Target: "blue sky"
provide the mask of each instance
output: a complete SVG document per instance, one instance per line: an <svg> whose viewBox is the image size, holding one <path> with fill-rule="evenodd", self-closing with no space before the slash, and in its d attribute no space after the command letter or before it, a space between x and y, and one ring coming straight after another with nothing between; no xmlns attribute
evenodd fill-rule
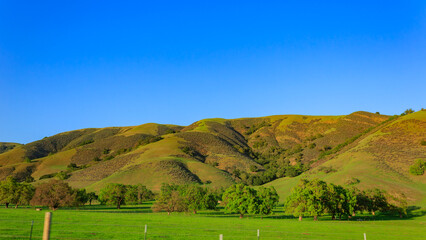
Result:
<svg viewBox="0 0 426 240"><path fill-rule="evenodd" d="M352 5L343 1L73 1L0 1L0 140L25 143L61 132L80 128L136 125L151 122L187 125L200 119L213 117L232 118L285 114L340 115L362 110L387 114L398 114L409 108L419 109L425 106L426 72L426 1L353 1Z"/></svg>

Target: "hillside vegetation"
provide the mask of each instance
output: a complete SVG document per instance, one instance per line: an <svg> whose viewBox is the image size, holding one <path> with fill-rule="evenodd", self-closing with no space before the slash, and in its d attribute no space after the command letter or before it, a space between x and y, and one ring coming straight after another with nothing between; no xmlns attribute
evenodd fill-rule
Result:
<svg viewBox="0 0 426 240"><path fill-rule="evenodd" d="M238 182L254 185L266 184L275 186L281 196L285 197L300 178L318 178L344 185L358 185L361 189L378 186L398 194L409 193L411 202L424 202L425 190L425 175L410 175L409 170L416 160L425 158L425 127L426 111L420 111L399 117L393 117L365 112L357 112L342 116L316 116L284 115L254 118L229 119L207 119L198 121L186 127L151 123L132 127L91 128L65 132L24 145L0 143L0 180L12 175L22 181L34 181L34 185L52 178L62 178L74 187L97 191L109 183L143 184L158 192L162 183L194 183L203 184L209 187L225 187Z"/></svg>

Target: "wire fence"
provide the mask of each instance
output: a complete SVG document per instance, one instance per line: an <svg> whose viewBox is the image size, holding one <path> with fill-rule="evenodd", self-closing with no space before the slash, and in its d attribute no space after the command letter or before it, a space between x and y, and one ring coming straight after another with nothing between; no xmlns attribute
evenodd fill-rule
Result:
<svg viewBox="0 0 426 240"><path fill-rule="evenodd" d="M310 239L363 240L365 236L367 239L387 239L387 235L377 233L364 235L364 232L354 232L346 231L342 232L318 231L303 231L274 228L257 229L253 228L245 228L225 225L212 227L207 224L205 227L194 227L187 223L176 223L150 222L149 223L137 222L133 224L121 224L113 223L109 224L101 222L87 222L71 220L67 221L61 220L55 221L53 217L51 225L51 232L50 239L67 239L71 240L88 239L106 240L107 239L142 239L146 240L163 239L198 239L207 240L250 239L254 240L267 239L295 239L293 240ZM43 219L28 220L18 219L6 219L0 219L0 239L42 239L43 229L44 223ZM392 233L393 236L400 235L400 239L406 239L404 233ZM419 238L409 238L412 239L424 239L420 235Z"/></svg>

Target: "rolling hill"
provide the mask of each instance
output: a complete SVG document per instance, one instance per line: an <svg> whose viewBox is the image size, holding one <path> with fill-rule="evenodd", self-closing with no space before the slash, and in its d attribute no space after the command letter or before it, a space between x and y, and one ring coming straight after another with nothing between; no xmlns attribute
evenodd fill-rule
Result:
<svg viewBox="0 0 426 240"><path fill-rule="evenodd" d="M112 182L131 184L141 183L157 191L163 182L174 183L198 183L213 187L225 187L237 182L243 182L255 185L265 184L275 186L283 198L300 178L312 178L316 177L344 185L356 185L361 188L380 187L396 193L405 193L410 196L409 201L423 204L425 200L425 176L412 176L407 171L416 158L425 158L426 148L421 142L426 139L426 111L419 111L405 116L393 117L365 112L355 112L349 115L335 116L317 116L283 115L253 118L229 119L204 119L187 126L181 126L150 123L132 127L89 128L62 133L23 145L10 143L0 143L0 180L12 175L21 180L35 179L34 185L47 180L62 171L62 177L73 186L97 191L106 184Z"/></svg>

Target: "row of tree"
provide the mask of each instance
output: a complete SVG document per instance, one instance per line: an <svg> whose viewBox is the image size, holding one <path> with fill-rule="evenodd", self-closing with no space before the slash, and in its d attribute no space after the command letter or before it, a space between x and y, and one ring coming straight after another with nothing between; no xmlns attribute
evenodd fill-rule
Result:
<svg viewBox="0 0 426 240"><path fill-rule="evenodd" d="M375 189L362 191L354 187L350 188L345 188L341 186L327 183L317 179L310 181L303 178L299 183L292 191L291 195L287 199L285 204L286 212L299 217L300 222L303 216L313 216L315 221L320 216L326 213L330 214L334 220L338 216L340 220L344 216L350 217L355 216L356 212L371 212L374 216L376 211L389 212L389 211L398 212L401 217L406 214L407 202L404 195L398 196L391 196L384 191L379 189Z"/></svg>
<svg viewBox="0 0 426 240"><path fill-rule="evenodd" d="M46 206L54 210L60 207L76 207L81 206L87 203L91 204L93 200L98 200L102 204L107 204L116 205L118 209L124 204L137 204L149 200L153 200L154 196L153 192L142 185L127 185L111 183L101 189L99 197L93 192L88 192L84 189L75 189L69 186L66 182L59 180L51 180L35 187L28 183L17 182L13 177L9 177L0 183L0 203L5 204L6 208L11 204L16 206L21 205Z"/></svg>
<svg viewBox="0 0 426 240"><path fill-rule="evenodd" d="M257 190L243 184L239 184L233 185L226 189L214 190L196 185L187 185L163 184L160 195L156 199L156 201L152 207L153 211L165 211L169 214L172 212L192 212L195 214L199 210L208 209L215 210L220 202L225 208L225 213L239 213L241 218L246 214L259 214L264 215L271 214L273 209L279 201L278 195L275 189L272 187L267 188L261 187Z"/></svg>
<svg viewBox="0 0 426 240"><path fill-rule="evenodd" d="M156 212L165 211L169 214L172 212L190 212L197 213L198 210L208 209L215 210L221 197L221 190L217 191L199 186L200 185L186 185L166 184L162 184L161 191L151 209Z"/></svg>
<svg viewBox="0 0 426 240"><path fill-rule="evenodd" d="M154 193L145 186L141 184L135 185L127 185L114 183L110 183L100 190L99 199L98 199L101 204L116 205L119 210L121 205L130 204L140 204L145 201L152 200L154 199Z"/></svg>
<svg viewBox="0 0 426 240"><path fill-rule="evenodd" d="M0 202L8 207L10 203L16 206L20 205L47 206L54 210L64 206L80 206L97 199L101 204L114 205L119 209L122 204L138 204L155 198L155 202L152 207L153 211L178 212L191 212L195 213L199 210L210 209L214 210L220 202L224 207L225 213L239 213L241 218L246 214L255 214L266 215L271 214L279 199L277 192L273 187L260 187L256 190L244 184L233 185L225 190L215 190L197 185L162 184L160 195L155 196L153 192L143 185L129 185L110 183L100 190L99 198L94 192L87 193L85 189L74 189L65 182L60 180L51 180L34 187L30 184L17 182L14 178L10 177L0 183ZM333 219L353 216L358 212L370 212L374 215L376 211L387 212L391 211L399 213L401 217L406 214L407 202L404 196L392 196L381 190L377 189L362 191L354 187L348 188L332 184L316 179L311 181L304 179L299 182L285 202L285 209L287 213L298 216L301 221L303 216L313 216L316 221L320 215L330 214Z"/></svg>

